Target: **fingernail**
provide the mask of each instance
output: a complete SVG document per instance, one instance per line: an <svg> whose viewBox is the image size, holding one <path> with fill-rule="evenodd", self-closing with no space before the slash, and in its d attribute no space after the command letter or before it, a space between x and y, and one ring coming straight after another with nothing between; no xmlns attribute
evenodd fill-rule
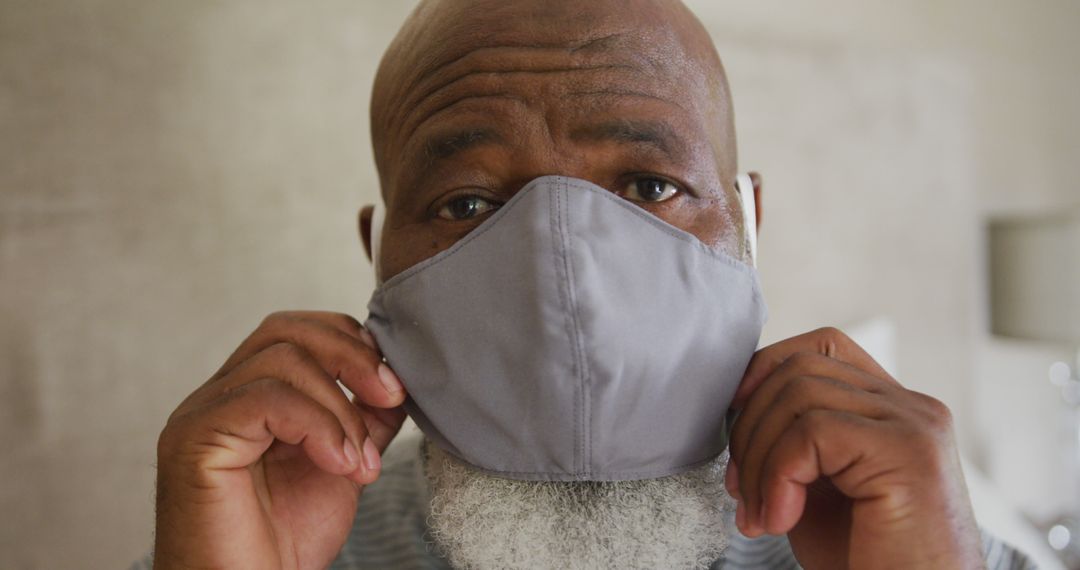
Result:
<svg viewBox="0 0 1080 570"><path fill-rule="evenodd" d="M400 380L394 372L384 363L381 363L378 368L378 375L383 386L391 395L396 396L399 392L403 390L403 386Z"/></svg>
<svg viewBox="0 0 1080 570"><path fill-rule="evenodd" d="M359 466L360 458L355 444L348 438L345 438L343 446L343 453L346 460L346 466L351 470L352 470Z"/></svg>
<svg viewBox="0 0 1080 570"><path fill-rule="evenodd" d="M370 471L377 471L380 467L381 463L378 450L370 437L367 437L363 446L363 455L365 467Z"/></svg>
<svg viewBox="0 0 1080 570"><path fill-rule="evenodd" d="M376 349L376 345L375 340L372 334L366 329L361 329L359 334L363 343L369 347L369 348Z"/></svg>
<svg viewBox="0 0 1080 570"><path fill-rule="evenodd" d="M739 529L745 533L746 527L746 515L744 503L742 501L738 501L736 511L736 524Z"/></svg>

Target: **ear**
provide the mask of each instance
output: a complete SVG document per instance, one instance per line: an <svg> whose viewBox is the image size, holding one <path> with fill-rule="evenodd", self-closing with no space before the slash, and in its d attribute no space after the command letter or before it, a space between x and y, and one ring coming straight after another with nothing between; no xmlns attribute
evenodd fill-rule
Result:
<svg viewBox="0 0 1080 570"><path fill-rule="evenodd" d="M753 187L755 196L755 213L757 224L757 231L760 236L763 214L762 187L762 177L758 172L750 171L749 175L753 183Z"/></svg>
<svg viewBox="0 0 1080 570"><path fill-rule="evenodd" d="M372 217L374 209L374 205L365 205L360 210L358 216L358 223L361 240L368 260L372 262L372 252L371 248L372 238L371 234L372 224ZM757 190L757 184L755 181L755 193Z"/></svg>

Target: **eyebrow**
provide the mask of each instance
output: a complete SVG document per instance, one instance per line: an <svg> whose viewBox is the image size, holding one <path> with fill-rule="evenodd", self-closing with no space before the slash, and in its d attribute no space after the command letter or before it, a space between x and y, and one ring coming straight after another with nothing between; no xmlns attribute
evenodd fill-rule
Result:
<svg viewBox="0 0 1080 570"><path fill-rule="evenodd" d="M482 127L478 128L468 128L437 134L425 140L422 147L424 163L429 167L440 161L448 159L457 154L480 146L496 144L505 145L506 141L499 133L492 129Z"/></svg>
<svg viewBox="0 0 1080 570"><path fill-rule="evenodd" d="M612 142L628 144L641 144L653 147L672 159L677 159L685 155L685 144L671 125L661 121L626 119L618 119L610 121L587 125L574 129L570 135L572 140L590 142ZM487 127L477 127L454 130L433 135L424 141L421 148L422 163L429 168L460 153L482 146L493 145L507 145L505 138L495 130Z"/></svg>
<svg viewBox="0 0 1080 570"><path fill-rule="evenodd" d="M654 147L670 158L677 158L685 154L686 146L673 127L666 122L646 120L624 119L619 119L579 127L571 132L571 139L576 141L642 144Z"/></svg>

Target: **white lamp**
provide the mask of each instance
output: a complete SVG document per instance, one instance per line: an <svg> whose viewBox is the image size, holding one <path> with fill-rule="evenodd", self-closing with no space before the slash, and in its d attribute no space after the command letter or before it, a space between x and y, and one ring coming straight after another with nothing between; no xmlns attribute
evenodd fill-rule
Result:
<svg viewBox="0 0 1080 570"><path fill-rule="evenodd" d="M990 225L990 268L991 328L993 333L1000 336L1051 342L1075 347L1080 346L1080 212L1042 217L993 221Z"/></svg>

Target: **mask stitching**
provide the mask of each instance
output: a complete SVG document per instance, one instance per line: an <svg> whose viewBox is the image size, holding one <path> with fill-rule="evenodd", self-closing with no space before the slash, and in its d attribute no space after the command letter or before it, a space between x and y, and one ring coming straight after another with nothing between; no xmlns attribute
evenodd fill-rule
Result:
<svg viewBox="0 0 1080 570"><path fill-rule="evenodd" d="M560 191L548 192L549 209L553 212L549 216L550 233L553 245L555 268L556 275L560 276L560 283L557 288L564 315L568 340L570 341L575 381L581 377L580 360L577 353L576 330L573 320L574 313L569 291L569 282L564 254L566 245L562 229L562 212ZM574 398L573 410L574 440L574 456L572 460L572 469L575 474L583 470L582 435L580 418L582 414L580 407L581 398L580 389L580 381L575 383L575 391L578 397Z"/></svg>
<svg viewBox="0 0 1080 570"><path fill-rule="evenodd" d="M574 329L575 358L578 362L579 382L579 392L581 403L581 411L579 417L579 449L582 459L582 464L580 472L582 477L590 477L592 472L591 443L592 432L591 427L592 418L589 367L583 340L584 332L581 326L576 294L575 277L571 258L573 233L570 227L571 210L566 207L560 215L560 229L564 240L563 259L570 303L571 317ZM556 192L560 206L565 198L568 203L568 179L560 178L561 189Z"/></svg>

